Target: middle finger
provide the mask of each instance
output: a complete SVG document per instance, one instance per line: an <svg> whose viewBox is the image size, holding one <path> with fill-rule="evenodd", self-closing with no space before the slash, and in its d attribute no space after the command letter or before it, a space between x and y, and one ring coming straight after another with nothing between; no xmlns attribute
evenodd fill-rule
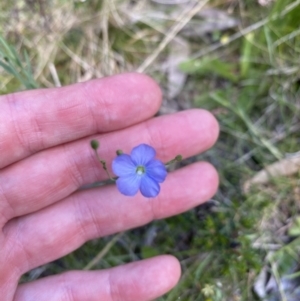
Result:
<svg viewBox="0 0 300 301"><path fill-rule="evenodd" d="M3 223L12 218L34 212L52 204L66 197L83 185L105 179L106 176L89 145L90 137L78 141L55 147L41 152L2 170L0 175L6 181L0 181L2 193L5 197L1 202L1 210L6 219ZM218 131L217 122L211 114L203 110L191 110L172 115L159 117L117 132L97 136L101 143L100 156L109 162L114 158L116 149L122 148L126 153L134 146L140 143L146 143L151 145L157 150L158 156L163 162L171 159L179 153L186 157L202 152L212 146L217 139Z"/></svg>

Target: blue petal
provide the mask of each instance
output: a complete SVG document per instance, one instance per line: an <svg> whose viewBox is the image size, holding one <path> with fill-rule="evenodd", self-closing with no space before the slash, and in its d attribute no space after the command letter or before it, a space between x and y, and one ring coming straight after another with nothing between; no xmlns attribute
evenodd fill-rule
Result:
<svg viewBox="0 0 300 301"><path fill-rule="evenodd" d="M136 147L132 149L131 154L132 161L137 165L141 165L143 166L145 165L155 157L156 153L155 149L152 147L146 144L141 144Z"/></svg>
<svg viewBox="0 0 300 301"><path fill-rule="evenodd" d="M140 189L140 190L143 196L150 198L152 197L156 197L160 191L160 187L158 183L150 177L146 175L145 175L141 178Z"/></svg>
<svg viewBox="0 0 300 301"><path fill-rule="evenodd" d="M127 196L133 196L138 192L140 185L141 181L141 177L136 174L132 175L130 175L123 177L118 178L116 182L117 187L119 191L123 194Z"/></svg>
<svg viewBox="0 0 300 301"><path fill-rule="evenodd" d="M165 166L161 161L157 160L153 160L149 162L148 162L146 166L146 174L159 183L163 182L165 179L167 175L167 171Z"/></svg>
<svg viewBox="0 0 300 301"><path fill-rule="evenodd" d="M124 176L131 175L135 174L136 167L132 160L130 156L126 154L123 154L118 156L113 160L112 165L112 169L115 175L119 176L120 177Z"/></svg>

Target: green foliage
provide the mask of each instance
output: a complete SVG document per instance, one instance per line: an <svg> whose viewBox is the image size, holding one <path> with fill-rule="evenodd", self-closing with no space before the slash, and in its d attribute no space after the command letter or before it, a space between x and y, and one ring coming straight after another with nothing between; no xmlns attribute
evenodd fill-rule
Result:
<svg viewBox="0 0 300 301"><path fill-rule="evenodd" d="M243 38L243 42L241 54L240 65L240 70L241 76L242 78L246 78L249 73L250 70L251 72L252 53L252 49L254 40L254 33L249 33Z"/></svg>
<svg viewBox="0 0 300 301"><path fill-rule="evenodd" d="M203 76L212 75L216 75L233 82L237 82L239 78L237 74L237 68L236 64L232 63L225 62L218 58L214 57L206 57L202 59L197 59L188 61L180 64L180 69L185 72L192 75L199 75Z"/></svg>
<svg viewBox="0 0 300 301"><path fill-rule="evenodd" d="M296 236L300 236L300 216L295 216L294 219L293 223L289 229L289 235L294 237Z"/></svg>
<svg viewBox="0 0 300 301"><path fill-rule="evenodd" d="M33 75L32 70L31 63L27 52L24 49L23 60L17 52L15 48L8 44L4 38L0 36L0 66L7 72L17 79L25 88L29 89L33 89L38 87Z"/></svg>

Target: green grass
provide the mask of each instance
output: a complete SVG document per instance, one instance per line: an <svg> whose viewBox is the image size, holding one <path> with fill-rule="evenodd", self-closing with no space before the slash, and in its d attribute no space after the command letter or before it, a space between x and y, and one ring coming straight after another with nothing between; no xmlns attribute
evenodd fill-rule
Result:
<svg viewBox="0 0 300 301"><path fill-rule="evenodd" d="M252 288L256 278L265 265L278 278L288 273L298 247L299 189L299 175L275 178L245 194L242 188L244 182L266 166L291 154L299 151L300 128L299 117L299 81L300 69L299 65L300 37L299 27L300 1L284 0L275 1L271 6L263 8L254 1L210 1L209 3L222 11L231 11L246 29L239 35L236 28L187 39L193 54L179 67L189 76L186 84L175 102L211 110L219 120L221 128L220 139L212 150L183 162L187 164L196 160L207 160L216 166L220 174L220 188L213 200L186 213L164 220L154 222L147 226L126 232L110 245L112 237L91 241L73 253L46 266L40 271L42 276L49 275L71 269L83 269L106 247L107 251L93 268L108 268L116 265L165 253L173 254L182 262L183 274L180 284L172 291L158 300L162 301L185 300L190 301L257 300ZM42 8L36 1L34 16L29 20L23 17L30 15L30 8L18 1L19 18L8 18L13 7L6 3L0 4L3 13L0 17L1 26L0 63L5 70L0 70L1 94L36 87L51 87L55 85L54 76L57 71L59 83L65 85L81 80L137 69L153 51L164 37L173 22L154 19L149 22L130 23L120 11L103 1L69 2L57 0ZM167 46L145 72L158 79L163 89L167 89L167 78L160 68L169 51ZM66 25L59 15L66 11L69 21ZM129 1L111 1L117 8ZM23 277L24 281L36 277L30 273ZM51 63L55 65L55 73L48 68ZM275 253L271 248L272 243L278 245ZM280 232L281 228L287 227L287 231ZM17 32L10 31L14 25Z"/></svg>

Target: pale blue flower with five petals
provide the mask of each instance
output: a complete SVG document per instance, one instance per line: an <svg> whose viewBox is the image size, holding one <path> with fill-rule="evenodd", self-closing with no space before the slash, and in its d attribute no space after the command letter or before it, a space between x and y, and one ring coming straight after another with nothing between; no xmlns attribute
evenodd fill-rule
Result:
<svg viewBox="0 0 300 301"><path fill-rule="evenodd" d="M154 148L146 144L141 144L134 148L133 148L130 155L126 154L122 154L118 156L113 160L112 165L113 172L118 176L116 183L118 190L123 194L129 196L133 196L140 190L143 196L148 198L155 197L160 193L160 185L165 179L167 175L167 171L165 165L159 160L155 159L156 153Z"/></svg>

